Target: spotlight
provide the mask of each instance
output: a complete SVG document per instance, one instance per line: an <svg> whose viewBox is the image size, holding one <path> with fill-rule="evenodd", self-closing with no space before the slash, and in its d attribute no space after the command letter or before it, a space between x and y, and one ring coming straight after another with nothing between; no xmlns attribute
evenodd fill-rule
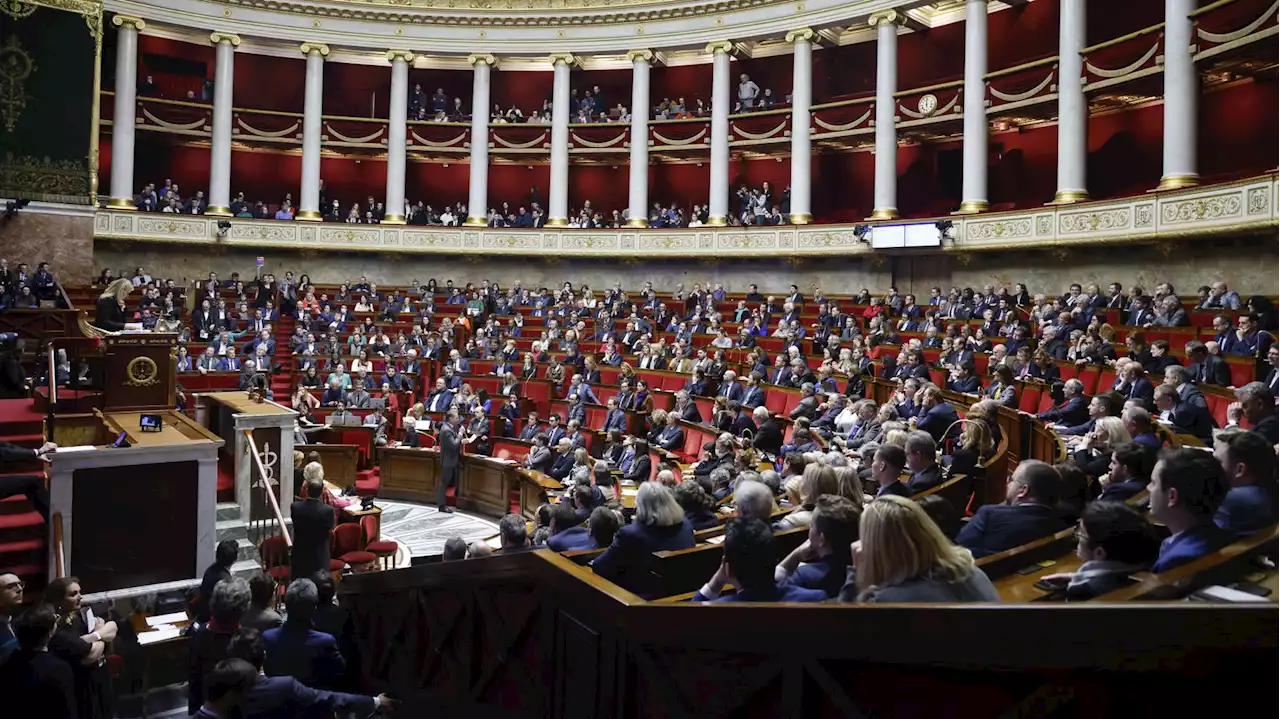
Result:
<svg viewBox="0 0 1280 719"><path fill-rule="evenodd" d="M215 235L219 238L225 238L227 235L232 225L230 222L224 219L225 220L218 220L216 224L217 230Z"/></svg>
<svg viewBox="0 0 1280 719"><path fill-rule="evenodd" d="M4 213L1 219L9 220L21 210L29 205L30 200L26 199L19 199L15 200L10 200L6 202Z"/></svg>
<svg viewBox="0 0 1280 719"><path fill-rule="evenodd" d="M943 219L936 222L935 226L939 234L939 241L941 242L952 237L952 231L954 228L954 221L947 219Z"/></svg>
<svg viewBox="0 0 1280 719"><path fill-rule="evenodd" d="M855 225L854 232L855 236L858 241L864 243L870 243L869 235L872 229L870 225L865 224Z"/></svg>

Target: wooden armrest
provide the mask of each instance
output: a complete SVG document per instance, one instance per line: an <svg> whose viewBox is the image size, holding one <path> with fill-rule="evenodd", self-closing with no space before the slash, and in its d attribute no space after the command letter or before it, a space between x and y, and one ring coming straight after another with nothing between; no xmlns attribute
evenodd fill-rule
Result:
<svg viewBox="0 0 1280 719"><path fill-rule="evenodd" d="M686 602L690 602L697 593L696 591L650 600L651 603L661 604L665 604Z"/></svg>

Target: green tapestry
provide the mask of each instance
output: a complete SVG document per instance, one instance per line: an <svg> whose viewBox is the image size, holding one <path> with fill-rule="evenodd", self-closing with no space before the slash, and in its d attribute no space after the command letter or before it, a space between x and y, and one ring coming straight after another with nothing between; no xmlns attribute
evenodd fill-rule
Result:
<svg viewBox="0 0 1280 719"><path fill-rule="evenodd" d="M91 169L96 170L96 151L90 147L93 121L95 60L101 40L101 4L92 0L0 0L0 197L87 204L91 202Z"/></svg>

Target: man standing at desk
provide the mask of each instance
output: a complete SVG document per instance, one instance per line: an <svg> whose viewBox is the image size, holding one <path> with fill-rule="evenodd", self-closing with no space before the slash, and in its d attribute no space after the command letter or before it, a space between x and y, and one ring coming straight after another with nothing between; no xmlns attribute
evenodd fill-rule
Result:
<svg viewBox="0 0 1280 719"><path fill-rule="evenodd" d="M305 488L305 499L294 501L291 506L294 534L291 556L291 577L306 578L319 571L329 572L330 532L335 525L334 508L323 503L322 497L325 490L322 465L313 461L304 468Z"/></svg>
<svg viewBox="0 0 1280 719"><path fill-rule="evenodd" d="M446 493L449 486L457 486L459 478L459 468L460 456L463 445L471 443L472 438L461 438L459 431L461 420L460 416L456 410L450 410L439 433L439 446L441 466L441 474L438 484L438 497L437 506L439 511L446 513L454 512L453 508L448 506Z"/></svg>

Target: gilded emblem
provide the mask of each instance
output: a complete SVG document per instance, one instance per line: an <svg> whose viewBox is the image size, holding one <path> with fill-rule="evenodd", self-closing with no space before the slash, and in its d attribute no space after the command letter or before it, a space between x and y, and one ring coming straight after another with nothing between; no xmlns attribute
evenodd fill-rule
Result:
<svg viewBox="0 0 1280 719"><path fill-rule="evenodd" d="M25 83L34 71L36 67L31 57L19 42L17 36L13 34L0 49L0 117L6 132L13 132L26 106L29 97L25 91Z"/></svg>
<svg viewBox="0 0 1280 719"><path fill-rule="evenodd" d="M149 357L139 356L130 361L126 368L126 375L125 386L140 387L145 387L157 384L159 372L156 362Z"/></svg>

